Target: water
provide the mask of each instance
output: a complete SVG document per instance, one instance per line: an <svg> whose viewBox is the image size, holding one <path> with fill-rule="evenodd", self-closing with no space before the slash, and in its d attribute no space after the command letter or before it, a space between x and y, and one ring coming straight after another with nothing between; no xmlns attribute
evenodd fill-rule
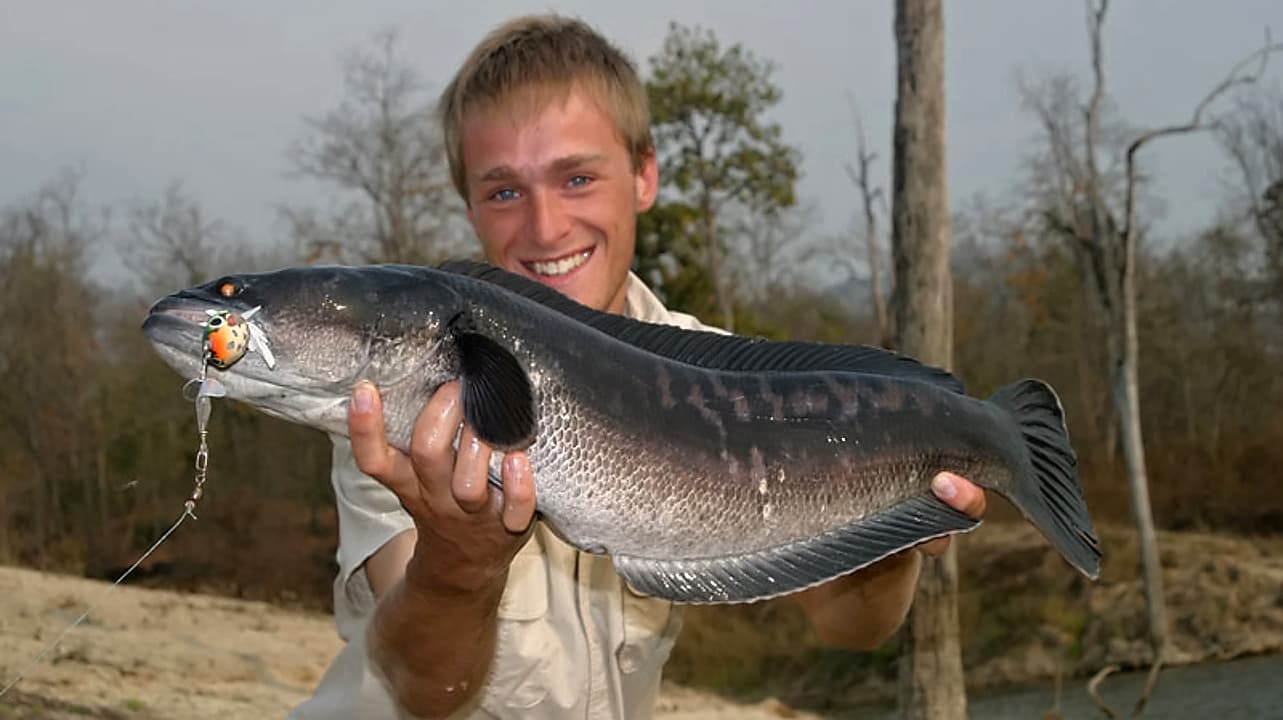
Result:
<svg viewBox="0 0 1283 720"><path fill-rule="evenodd" d="M1166 668L1162 671L1154 693L1141 718L1147 720L1283 720L1283 654L1227 662ZM974 694L968 697L968 715L974 720L1040 720L1052 706L1054 686L1047 684L989 695ZM1122 717L1130 717L1132 706L1140 696L1145 680L1144 672L1111 674L1101 685L1101 697ZM1060 709L1064 720L1095 720L1105 717L1087 696L1085 679L1074 679L1064 684ZM878 717L889 720L895 716L889 712Z"/></svg>

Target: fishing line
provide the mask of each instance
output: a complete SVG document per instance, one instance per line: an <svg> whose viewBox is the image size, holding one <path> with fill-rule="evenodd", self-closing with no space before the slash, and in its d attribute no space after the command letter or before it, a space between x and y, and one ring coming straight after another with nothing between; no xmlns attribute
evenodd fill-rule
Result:
<svg viewBox="0 0 1283 720"><path fill-rule="evenodd" d="M39 654L20 669L16 677L0 690L0 698L4 695L25 677L26 673L41 662L49 653L55 649L68 634L86 620L97 605L87 609L73 622L62 631L55 640L44 648ZM147 559L179 527L188 516L196 517L185 507L183 512L168 530L132 565L113 582L111 587L116 587Z"/></svg>
<svg viewBox="0 0 1283 720"><path fill-rule="evenodd" d="M203 495L203 487L207 478L208 456L207 427L212 408L211 398L224 396L227 392L218 381L206 376L212 355L207 338L204 342L204 356L199 377L188 382L183 389L184 396L195 403L199 443L194 462L193 490L185 502L182 512L166 532L126 570L112 583L109 589L117 587L175 532L189 516L196 520L195 507ZM85 621L99 605L92 605L87 609L35 657L19 670L18 674L0 690L0 698L20 682L26 674L56 648L69 633Z"/></svg>

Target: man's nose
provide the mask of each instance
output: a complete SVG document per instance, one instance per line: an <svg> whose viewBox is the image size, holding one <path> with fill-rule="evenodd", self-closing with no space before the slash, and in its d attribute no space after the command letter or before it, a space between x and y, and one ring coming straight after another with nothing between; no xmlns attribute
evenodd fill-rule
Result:
<svg viewBox="0 0 1283 720"><path fill-rule="evenodd" d="M540 245L553 246L559 243L569 232L570 224L567 210L562 199L554 193L538 189L531 195L531 228L534 242Z"/></svg>

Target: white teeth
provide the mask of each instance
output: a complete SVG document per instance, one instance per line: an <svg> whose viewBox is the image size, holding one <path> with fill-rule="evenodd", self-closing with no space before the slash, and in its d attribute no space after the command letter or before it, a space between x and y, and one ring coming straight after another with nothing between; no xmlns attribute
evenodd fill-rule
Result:
<svg viewBox="0 0 1283 720"><path fill-rule="evenodd" d="M592 255L592 250L590 249L555 261L537 261L529 263L530 268L538 274L548 276L558 276L563 275L581 266Z"/></svg>

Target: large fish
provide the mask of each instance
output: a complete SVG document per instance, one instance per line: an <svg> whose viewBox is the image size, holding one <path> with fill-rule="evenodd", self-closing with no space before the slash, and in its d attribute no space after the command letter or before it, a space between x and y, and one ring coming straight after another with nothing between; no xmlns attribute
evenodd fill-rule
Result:
<svg viewBox="0 0 1283 720"><path fill-rule="evenodd" d="M1080 572L1097 577L1100 555L1079 483L1060 404L1050 387L1036 379L1013 383L984 400L967 396L955 376L900 355L865 346L765 341L644 323L591 310L531 280L476 262L450 262L438 268L399 266L313 267L231 276L163 298L151 310L143 328L164 359L187 378L201 373L204 332L212 312L251 312L254 335L270 343L271 354L250 353L226 370L210 369L233 397L274 415L332 433L346 434L346 405L353 384L366 379L380 388L390 444L406 450L416 415L432 393L445 382L460 379L465 417L481 438L502 450L526 449L534 472L539 515L570 543L586 551L610 554L618 572L639 591L683 603L745 602L789 593L847 574L922 541L974 528L978 523L934 498L929 483L938 471L950 470L1008 498Z"/></svg>

